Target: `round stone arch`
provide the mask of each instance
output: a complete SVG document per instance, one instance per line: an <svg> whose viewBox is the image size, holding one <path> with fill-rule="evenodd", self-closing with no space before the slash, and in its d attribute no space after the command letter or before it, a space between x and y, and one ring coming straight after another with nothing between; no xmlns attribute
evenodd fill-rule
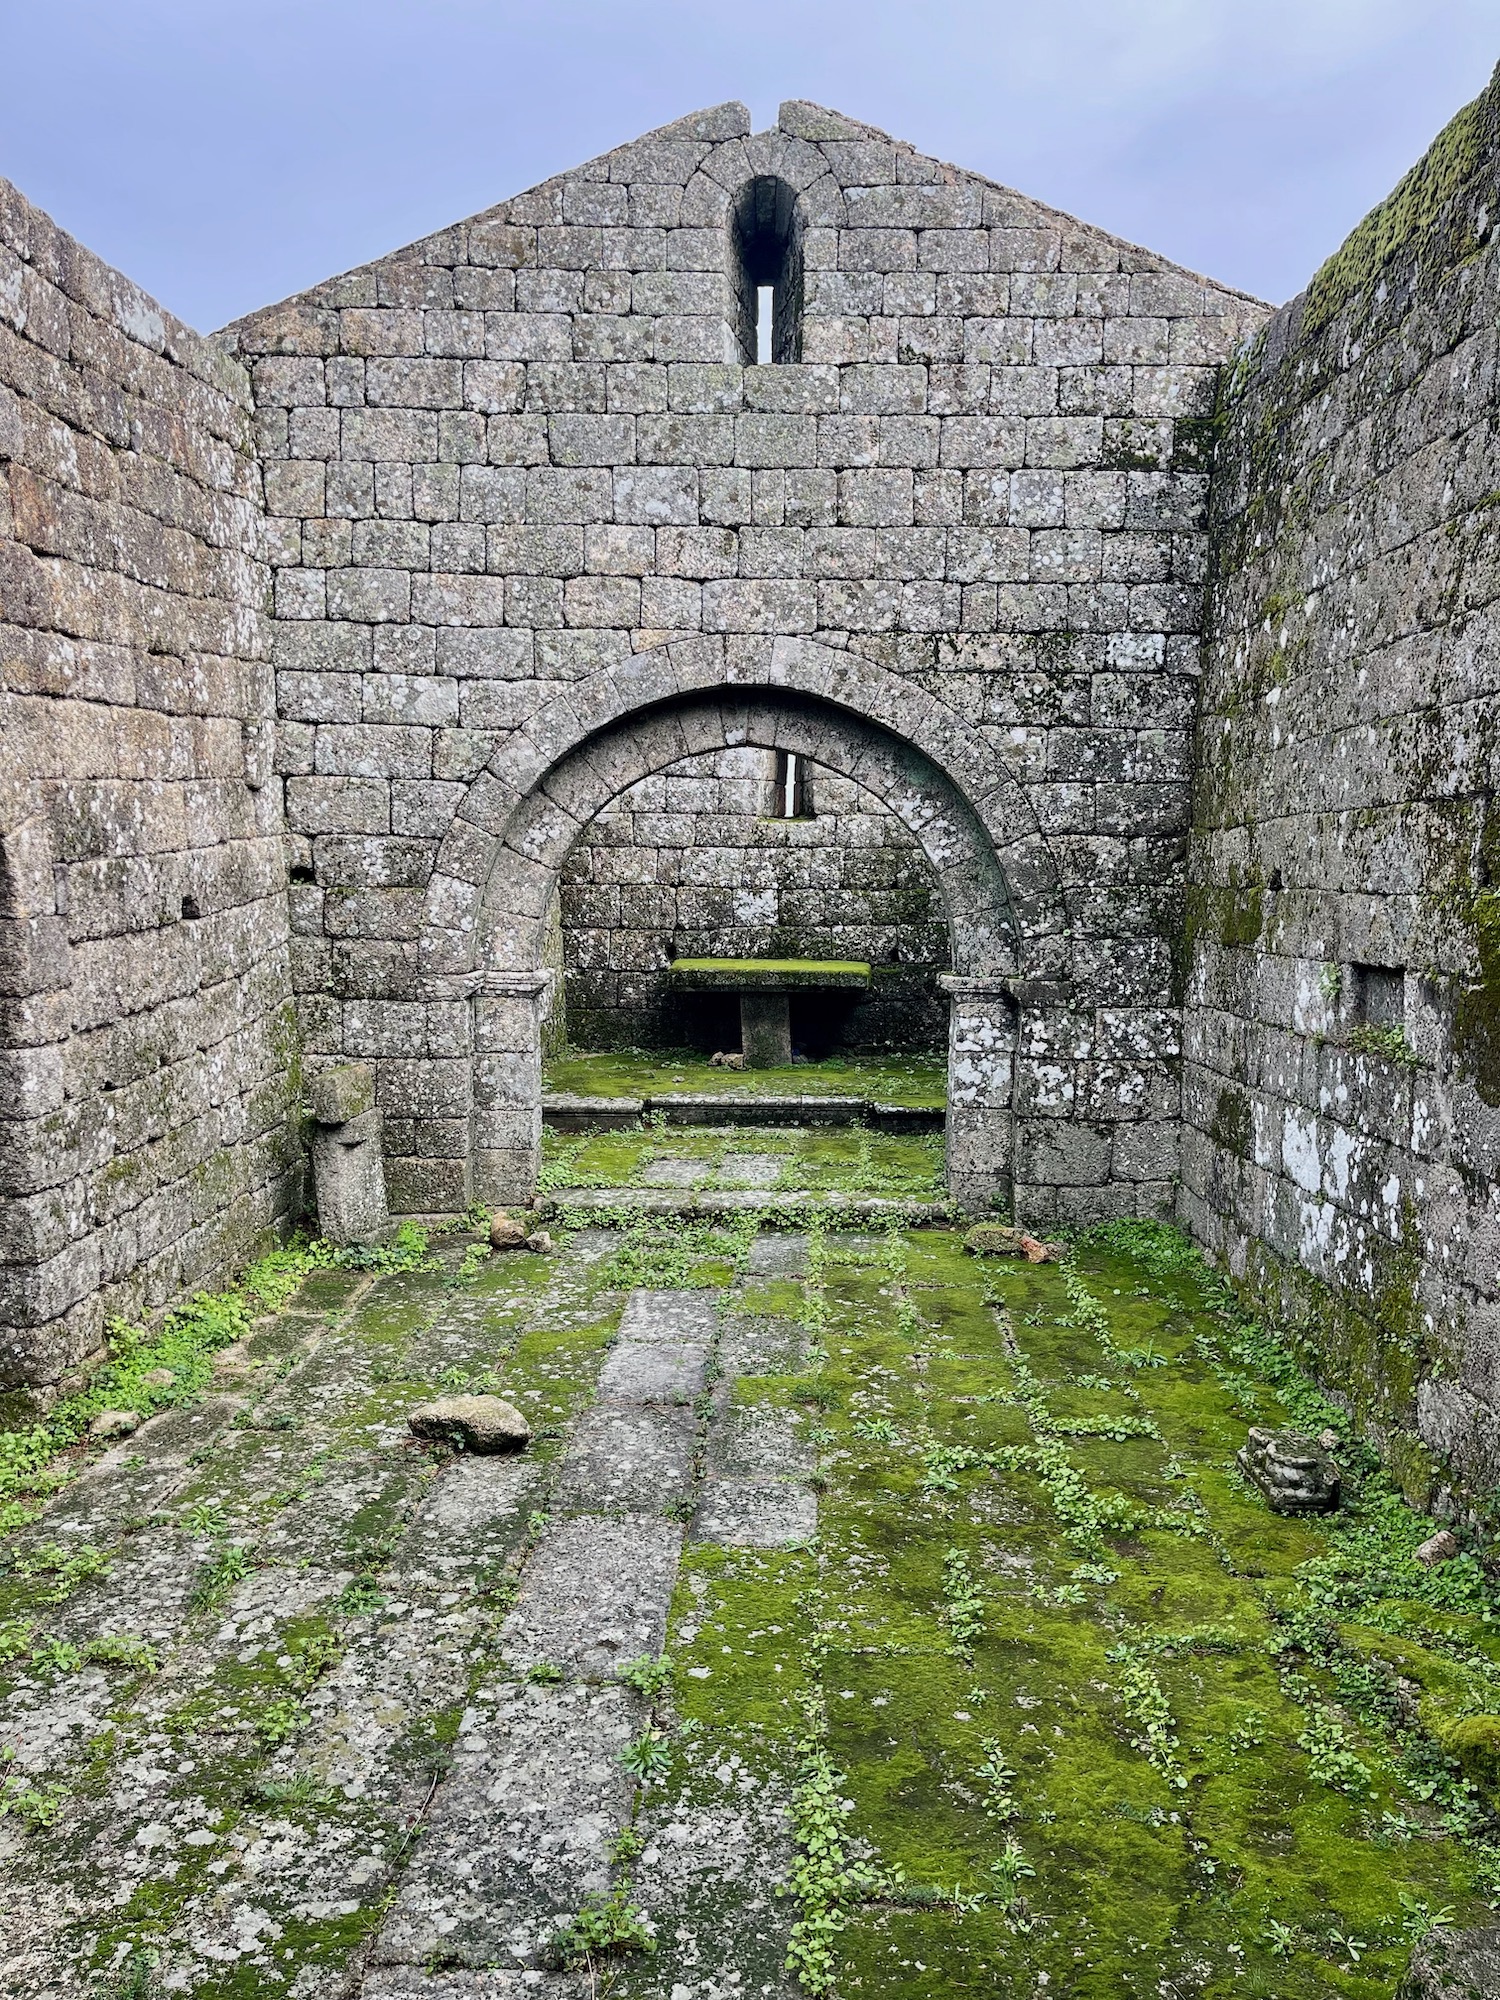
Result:
<svg viewBox="0 0 1500 2000"><path fill-rule="evenodd" d="M421 968L432 979L491 969L481 961L481 916L494 862L515 818L556 767L611 725L710 693L725 697L759 692L799 695L871 725L915 749L948 780L984 831L1006 886L1018 940L1019 970L1027 979L1056 979L1068 970L1068 918L1058 872L1025 789L982 734L925 688L858 655L802 639L734 640L699 635L614 662L543 704L529 721L506 736L470 788L437 854L425 900Z"/></svg>
<svg viewBox="0 0 1500 2000"><path fill-rule="evenodd" d="M428 996L471 1002L470 1186L480 1201L518 1200L534 1188L540 1149L540 1022L547 977L541 966L546 915L568 855L590 821L628 786L690 755L740 745L793 751L856 780L901 817L921 847L939 887L952 945L947 1164L950 1190L969 1207L1008 1199L1014 1150L1012 1106L1018 985L1056 972L1065 934L1055 874L1019 786L956 716L921 690L828 648L787 641L770 646L754 682L733 676L712 643L633 659L551 703L509 741L474 786L444 845L429 893Z"/></svg>

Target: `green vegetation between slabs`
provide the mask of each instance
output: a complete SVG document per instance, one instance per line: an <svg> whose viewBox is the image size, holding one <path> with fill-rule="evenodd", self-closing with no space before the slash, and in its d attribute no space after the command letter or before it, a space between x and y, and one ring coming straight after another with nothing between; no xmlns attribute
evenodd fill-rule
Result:
<svg viewBox="0 0 1500 2000"><path fill-rule="evenodd" d="M826 1238L800 1286L778 1281L776 1306L817 1328L812 1370L740 1383L741 1399L801 1406L821 1447L820 1538L809 1551L690 1551L679 1595L677 1677L683 1711L713 1738L762 1741L764 1765L795 1767L800 1911L791 1957L808 1991L905 1999L1046 1993L1095 2000L1162 1991L1299 2000L1389 2000L1413 1943L1436 1925L1482 1921L1499 1901L1500 1604L1480 1549L1429 1570L1413 1554L1434 1524L1406 1507L1369 1452L1344 1447L1345 1506L1331 1518L1277 1518L1239 1476L1234 1456L1251 1422L1337 1427L1341 1420L1271 1337L1245 1321L1187 1244L1167 1229L1133 1224L1096 1232L1060 1267L968 1259L950 1233L893 1234L880 1254Z"/></svg>
<svg viewBox="0 0 1500 2000"><path fill-rule="evenodd" d="M492 1257L464 1230L344 1261L304 1245L148 1336L125 1330L107 1371L48 1417L3 1434L9 1514L0 1552L0 1699L13 1719L63 1702L72 1731L0 1778L10 1868L35 1914L35 1971L84 1993L153 1992L162 1972L211 2000L337 1975L383 1922L474 1687L504 1675L499 1628L549 1517L548 1483L632 1288L720 1291L725 1323L758 1330L757 1363L720 1377L698 1414L782 1426L812 1469L818 1530L795 1547L722 1547L687 1532L662 1665L650 1664L651 1723L629 1749L638 1797L598 1908L559 1913L559 1937L605 1993L663 2000L682 1978L655 1830L734 1791L776 1896L752 1925L733 1869L700 1884L694 1921L722 1931L746 1979L861 2000L1188 1993L1214 2000L1389 2000L1414 1942L1436 1926L1485 1922L1500 1897L1500 1607L1488 1547L1462 1532L1458 1556L1428 1568L1415 1555L1432 1530L1358 1443L1341 1444L1344 1505L1330 1517L1278 1518L1238 1474L1235 1455L1252 1423L1342 1430L1342 1417L1170 1229L1118 1224L1078 1239L1058 1266L970 1256L950 1230L808 1231L762 1258L754 1213L717 1227L658 1216L562 1239L558 1257ZM527 1499L458 1539L420 1525L443 1458L405 1437L404 1412L433 1392L487 1389L516 1399L534 1427ZM424 1647L424 1693L374 1749L358 1752L338 1717L411 1646ZM104 1485L90 1484L89 1413L119 1406L165 1412ZM233 1928L278 1925L272 1957ZM192 1448L192 1424L214 1420L211 1446Z"/></svg>

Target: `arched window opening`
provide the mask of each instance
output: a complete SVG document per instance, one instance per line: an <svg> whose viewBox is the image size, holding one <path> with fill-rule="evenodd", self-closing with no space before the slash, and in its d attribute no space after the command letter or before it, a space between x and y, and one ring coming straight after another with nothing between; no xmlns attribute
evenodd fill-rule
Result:
<svg viewBox="0 0 1500 2000"><path fill-rule="evenodd" d="M760 176L744 185L735 203L732 219L733 272L737 339L744 364L795 363L801 359L801 325L803 302L802 228L794 191L776 176Z"/></svg>

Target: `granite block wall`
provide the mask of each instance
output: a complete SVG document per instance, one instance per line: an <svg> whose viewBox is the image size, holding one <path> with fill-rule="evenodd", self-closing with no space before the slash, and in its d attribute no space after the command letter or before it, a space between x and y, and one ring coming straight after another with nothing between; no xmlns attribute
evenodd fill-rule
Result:
<svg viewBox="0 0 1500 2000"><path fill-rule="evenodd" d="M1492 1494L1500 1475L1500 836L1494 794L1500 763L1500 252L1500 90L1493 83L1227 375L1212 504L1213 563L1189 902L1182 1212L1189 1225L1300 1330L1323 1379L1345 1396L1420 1497Z"/></svg>
<svg viewBox="0 0 1500 2000"><path fill-rule="evenodd" d="M296 1132L288 1123L297 1090L280 789L272 768L274 699L268 656L259 471L253 456L248 378L236 362L177 322L0 182L0 1389L52 1383L99 1347L110 1314L142 1314L224 1275L298 1203Z"/></svg>
<svg viewBox="0 0 1500 2000"><path fill-rule="evenodd" d="M772 686L787 648L809 641L848 669L817 668L829 699L903 732L916 715L971 761L972 804L1004 797L1019 934L1018 1180L1036 1220L1170 1207L1177 1156L1180 938L1213 408L1218 368L1265 307L840 115L793 102L759 135L735 103L679 121L394 255L243 320L227 336L251 370L271 532L281 759L293 845L293 960L310 1060L374 1059L391 1140L393 1199L417 1209L459 1206L473 1185L463 1070L474 1050L470 989L491 956L482 902L504 820L602 706L614 717L634 663L643 661L641 711L674 698L664 681ZM759 366L746 350L747 228L759 270L779 284L778 362Z"/></svg>
<svg viewBox="0 0 1500 2000"><path fill-rule="evenodd" d="M936 977L949 963L946 925L937 888L914 837L894 812L856 782L815 765L796 773L790 818L776 754L747 746L681 760L631 788L586 828L563 874L560 899L569 1038L584 1048L683 1046L739 1047L734 1005L671 992L667 969L674 957L801 957L868 961L873 987L856 1005L814 1001L794 1008L794 1042L811 1051L933 1050L946 1045L948 1006Z"/></svg>

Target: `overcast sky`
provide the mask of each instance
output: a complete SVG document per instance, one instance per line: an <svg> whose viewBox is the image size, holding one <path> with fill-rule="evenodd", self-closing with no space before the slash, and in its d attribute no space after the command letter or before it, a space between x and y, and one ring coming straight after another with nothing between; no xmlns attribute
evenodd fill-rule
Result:
<svg viewBox="0 0 1500 2000"><path fill-rule="evenodd" d="M0 122L0 174L191 323L206 330L471 213L692 109L739 97L763 128L784 97L811 97L1220 278L1278 302L1293 293L1487 77L1500 52L1498 0L752 0L637 0L254 0L0 0L6 85Z"/></svg>

